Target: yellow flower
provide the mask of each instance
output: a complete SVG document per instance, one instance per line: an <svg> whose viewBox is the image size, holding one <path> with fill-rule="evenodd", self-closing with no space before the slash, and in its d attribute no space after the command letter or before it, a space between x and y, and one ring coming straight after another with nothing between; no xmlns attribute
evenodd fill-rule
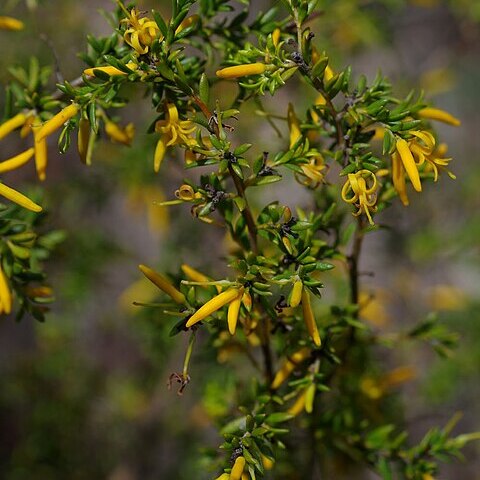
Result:
<svg viewBox="0 0 480 480"><path fill-rule="evenodd" d="M34 148L29 148L29 149L11 158L4 161L0 162L0 173L8 172L16 169L22 166L28 162L32 158L34 154Z"/></svg>
<svg viewBox="0 0 480 480"><path fill-rule="evenodd" d="M182 21L175 31L175 35L197 23L200 17L196 14L195 14L191 16Z"/></svg>
<svg viewBox="0 0 480 480"><path fill-rule="evenodd" d="M452 311L463 310L469 302L465 293L465 292L455 287L447 285L440 285L435 286L430 289L427 295L428 302L431 308L435 310L443 310Z"/></svg>
<svg viewBox="0 0 480 480"><path fill-rule="evenodd" d="M295 308L299 305L302 297L303 285L302 281L297 277L293 285L292 291L291 292L290 299L289 303L291 307Z"/></svg>
<svg viewBox="0 0 480 480"><path fill-rule="evenodd" d="M381 290L374 293L376 294L370 294L366 292L360 292L358 305L361 318L377 327L384 327L390 320L385 304L386 299L384 294Z"/></svg>
<svg viewBox="0 0 480 480"><path fill-rule="evenodd" d="M235 66L227 67L216 71L216 75L220 78L226 79L230 79L253 75L263 74L267 68L265 64L257 62L257 63L239 65Z"/></svg>
<svg viewBox="0 0 480 480"><path fill-rule="evenodd" d="M287 117L289 129L290 134L289 135L290 144L289 142L289 148L292 149L293 147L302 136L298 119L296 116L293 105L289 102Z"/></svg>
<svg viewBox="0 0 480 480"><path fill-rule="evenodd" d="M243 292L243 288L238 291L238 296L229 304L227 316L227 322L229 331L231 335L235 334L239 313L242 301Z"/></svg>
<svg viewBox="0 0 480 480"><path fill-rule="evenodd" d="M408 176L415 190L418 192L422 191L420 179L418 169L408 143L403 138L397 137L396 142L396 148L404 169Z"/></svg>
<svg viewBox="0 0 480 480"><path fill-rule="evenodd" d="M317 188L320 184L324 182L325 176L324 170L326 170L326 165L325 165L323 156L318 152L311 156L307 154L310 159L309 163L299 165L302 170L304 178L301 182L304 185L310 188Z"/></svg>
<svg viewBox="0 0 480 480"><path fill-rule="evenodd" d="M1 267L1 262L0 264L0 314L2 313L9 314L11 311L12 301L12 297L10 289L7 280L3 271Z"/></svg>
<svg viewBox="0 0 480 480"><path fill-rule="evenodd" d="M68 120L77 115L80 108L78 104L73 103L66 107L45 123L39 130L37 134L36 140L39 141L47 137L53 133L65 124Z"/></svg>
<svg viewBox="0 0 480 480"><path fill-rule="evenodd" d="M461 123L460 120L455 117L447 112L440 109L430 107L426 107L418 111L418 116L421 118L435 120L454 126L460 126Z"/></svg>
<svg viewBox="0 0 480 480"><path fill-rule="evenodd" d="M4 16L0 16L0 30L4 30L17 31L22 30L24 27L24 23L21 21L12 17Z"/></svg>
<svg viewBox="0 0 480 480"><path fill-rule="evenodd" d="M308 331L310 336L317 347L321 346L321 341L312 308L310 300L310 296L307 290L303 288L302 295L302 304L304 320Z"/></svg>
<svg viewBox="0 0 480 480"><path fill-rule="evenodd" d="M150 47L157 38L160 38L160 31L155 21L154 21L147 17L138 18L139 12L133 7L129 13L127 12L128 17L122 20L122 24L127 22L128 26L124 34L124 39L127 44L134 48L137 53L141 55L148 53Z"/></svg>
<svg viewBox="0 0 480 480"><path fill-rule="evenodd" d="M83 73L88 76L95 76L94 72L97 70L105 73L111 76L124 76L129 74L112 66L103 66L101 67L94 67L85 69ZM134 62L129 62L126 66L131 70L136 70L139 66Z"/></svg>
<svg viewBox="0 0 480 480"><path fill-rule="evenodd" d="M35 163L37 174L40 180L43 181L46 179L47 155L47 141L46 137L39 139L39 133L42 127L40 125L37 117L32 127L34 139Z"/></svg>
<svg viewBox="0 0 480 480"><path fill-rule="evenodd" d="M0 140L7 136L10 133L17 128L24 125L28 118L27 114L20 113L3 123L0 127Z"/></svg>
<svg viewBox="0 0 480 480"><path fill-rule="evenodd" d="M275 29L272 33L272 41L274 46L276 47L278 46L281 34L281 30L279 28L275 28Z"/></svg>
<svg viewBox="0 0 480 480"><path fill-rule="evenodd" d="M159 273L148 267L142 264L138 267L146 277L154 284L165 293L171 297L176 303L180 304L184 304L186 301L184 294L174 287L170 281L165 277Z"/></svg>
<svg viewBox="0 0 480 480"><path fill-rule="evenodd" d="M228 473L224 473L222 474L215 479L216 480L229 480L230 476Z"/></svg>
<svg viewBox="0 0 480 480"><path fill-rule="evenodd" d="M360 170L359 172L352 174L348 174L348 178L342 189L342 198L345 202L355 204L358 210L354 214L354 216L359 216L363 211L367 216L370 224L373 225L374 223L371 217L370 211L375 212L377 180L375 174L368 170ZM372 184L368 187L367 180L370 176L372 180ZM350 191L352 195L349 197L348 195Z"/></svg>
<svg viewBox="0 0 480 480"><path fill-rule="evenodd" d="M91 158L89 146L90 140L91 131L91 127L89 121L85 118L81 118L79 124L78 130L77 145L78 152L80 157L81 161L87 165L91 165Z"/></svg>
<svg viewBox="0 0 480 480"><path fill-rule="evenodd" d="M290 375L295 369L298 365L308 358L311 352L309 348L305 347L296 352L286 359L275 376L271 386L272 389L277 389Z"/></svg>
<svg viewBox="0 0 480 480"><path fill-rule="evenodd" d="M447 168L452 159L453 158L444 158L448 148L445 143L440 144L437 148L435 148L434 139L432 144L426 146L421 144L415 139L410 144L410 148L414 156L419 167L426 162L424 172L433 171L434 173L434 181L437 182L440 171L445 171L451 179L456 179L456 176L451 172Z"/></svg>
<svg viewBox="0 0 480 480"><path fill-rule="evenodd" d="M175 191L175 196L181 200L189 202L198 199L202 198L202 196L199 192L195 192L191 186L186 184L183 184L179 189Z"/></svg>
<svg viewBox="0 0 480 480"><path fill-rule="evenodd" d="M42 211L42 207L38 205L31 200L27 197L15 190L0 182L0 195L2 195L9 200L31 211L38 212Z"/></svg>
<svg viewBox="0 0 480 480"><path fill-rule="evenodd" d="M273 469L274 465L274 461L273 459L268 457L263 454L261 454L261 458L263 466L265 470L269 470Z"/></svg>
<svg viewBox="0 0 480 480"><path fill-rule="evenodd" d="M246 462L244 457L242 456L238 456L240 457L237 457L232 468L230 475L230 480L241 480L244 469Z"/></svg>
<svg viewBox="0 0 480 480"><path fill-rule="evenodd" d="M128 123L125 127L121 127L117 124L106 118L105 123L105 131L112 141L123 144L123 145L130 146L134 138L135 131L135 127L133 123Z"/></svg>
<svg viewBox="0 0 480 480"><path fill-rule="evenodd" d="M328 64L324 72L324 83L328 82L330 79L334 77L334 73L330 66ZM319 94L315 100L315 105L317 105L321 106L326 104L326 100L322 94ZM316 122L318 122L319 118L316 112L312 112L312 119ZM313 54L312 56L312 61L313 59Z"/></svg>
<svg viewBox="0 0 480 480"><path fill-rule="evenodd" d="M234 300L239 296L240 288L231 288L216 296L207 302L190 317L186 324L187 329L188 328L197 323L203 320L224 306L230 303Z"/></svg>
<svg viewBox="0 0 480 480"><path fill-rule="evenodd" d="M307 389L305 388L298 396L295 402L294 403L287 411L290 415L296 416L300 414L305 408Z"/></svg>
<svg viewBox="0 0 480 480"><path fill-rule="evenodd" d="M160 120L156 122L155 130L162 135L157 144L154 157L154 171L158 172L168 147L181 144L190 147L194 146L196 142L194 138L190 136L195 130L195 125L189 120L180 120L176 106L169 102L166 106L166 116L164 120Z"/></svg>

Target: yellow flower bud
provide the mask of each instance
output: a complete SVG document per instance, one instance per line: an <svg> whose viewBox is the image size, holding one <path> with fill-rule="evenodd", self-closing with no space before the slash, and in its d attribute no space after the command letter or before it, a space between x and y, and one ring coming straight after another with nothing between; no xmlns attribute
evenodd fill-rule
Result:
<svg viewBox="0 0 480 480"><path fill-rule="evenodd" d="M111 76L124 76L129 74L112 66L103 66L101 67L94 67L85 69L83 73L88 76L95 76L95 71L97 70L105 73ZM126 65L130 70L135 71L139 66L134 62L130 62Z"/></svg>
<svg viewBox="0 0 480 480"><path fill-rule="evenodd" d="M46 170L48 157L47 154L47 142L46 137L39 139L39 132L42 127L38 125L32 125L34 140L35 159L35 163L37 174L40 180L43 181L46 179ZM36 119L35 122L36 124L39 119Z"/></svg>
<svg viewBox="0 0 480 480"><path fill-rule="evenodd" d="M20 113L3 123L0 127L0 140L2 139L18 127L23 126L26 121L28 117L24 113Z"/></svg>
<svg viewBox="0 0 480 480"><path fill-rule="evenodd" d="M0 162L0 173L8 172L16 169L22 166L28 162L33 156L34 152L34 148L29 148L29 149L11 158L4 161Z"/></svg>
<svg viewBox="0 0 480 480"><path fill-rule="evenodd" d="M256 62L258 63L247 64L228 67L221 69L216 71L216 75L221 78L226 79L230 79L253 75L256 75L264 73L266 69L266 65L262 63Z"/></svg>
<svg viewBox="0 0 480 480"><path fill-rule="evenodd" d="M233 300L229 305L227 316L228 329L231 335L235 334L240 308L242 300L243 292L243 288L238 291L238 297Z"/></svg>
<svg viewBox="0 0 480 480"><path fill-rule="evenodd" d="M294 283L291 294L290 299L290 306L294 308L298 306L299 305L302 298L303 284L301 280L297 279Z"/></svg>
<svg viewBox="0 0 480 480"><path fill-rule="evenodd" d="M238 456L240 457L237 457L231 471L230 476L230 480L241 480L241 479L246 462L244 457L242 456Z"/></svg>
<svg viewBox="0 0 480 480"><path fill-rule="evenodd" d="M313 312L311 305L309 292L305 288L302 293L302 306L304 319L308 332L316 346L321 346L321 341Z"/></svg>
<svg viewBox="0 0 480 480"><path fill-rule="evenodd" d="M207 302L198 310L194 313L186 323L186 327L188 328L198 322L203 320L224 306L228 304L238 297L239 292L239 288L231 288L216 296Z"/></svg>
<svg viewBox="0 0 480 480"><path fill-rule="evenodd" d="M166 146L164 141L162 137L157 143L154 155L154 170L157 174L160 169L161 165L161 164L165 156L166 150Z"/></svg>
<svg viewBox="0 0 480 480"><path fill-rule="evenodd" d="M0 16L0 29L3 30L18 31L23 29L25 24L21 21L12 17L4 16Z"/></svg>
<svg viewBox="0 0 480 480"><path fill-rule="evenodd" d="M168 279L159 273L148 267L142 264L138 267L146 277L154 284L165 293L171 297L176 303L180 304L184 304L186 301L185 295L175 288Z"/></svg>
<svg viewBox="0 0 480 480"><path fill-rule="evenodd" d="M275 377L272 383L271 388L276 389L286 380L299 364L309 357L311 352L309 348L304 347L287 358L280 368Z"/></svg>
<svg viewBox="0 0 480 480"><path fill-rule="evenodd" d="M410 179L415 190L419 192L422 190L419 174L416 164L407 142L401 138L397 138L396 143L396 149L399 155L405 169Z"/></svg>
<svg viewBox="0 0 480 480"><path fill-rule="evenodd" d="M117 124L107 119L105 122L105 131L112 141L120 143L125 145L130 146L134 138L135 128L133 123L129 123L126 127L122 128Z"/></svg>
<svg viewBox="0 0 480 480"><path fill-rule="evenodd" d="M39 130L37 136L37 142L47 137L53 133L65 124L66 122L77 114L79 110L79 105L74 103L71 104L63 109L52 118L45 123Z"/></svg>
<svg viewBox="0 0 480 480"><path fill-rule="evenodd" d="M9 200L31 211L38 212L42 211L42 207L38 205L31 200L27 197L13 189L4 184L0 183L0 195L2 195Z"/></svg>
<svg viewBox="0 0 480 480"><path fill-rule="evenodd" d="M225 473L222 474L215 479L216 480L229 480L230 476L229 474Z"/></svg>
<svg viewBox="0 0 480 480"><path fill-rule="evenodd" d="M290 415L296 416L300 414L305 409L306 393L306 389L304 389L300 395L299 395L294 403L287 411Z"/></svg>
<svg viewBox="0 0 480 480"><path fill-rule="evenodd" d="M0 313L4 313L8 314L11 312L12 300L11 292L7 282L7 279L0 265Z"/></svg>
<svg viewBox="0 0 480 480"><path fill-rule="evenodd" d="M195 14L183 20L177 28L175 32L175 36L183 30L195 24L200 19L199 15Z"/></svg>
<svg viewBox="0 0 480 480"><path fill-rule="evenodd" d="M272 34L272 38L273 44L276 48L278 46L281 33L281 31L279 28L275 28L275 29Z"/></svg>
<svg viewBox="0 0 480 480"><path fill-rule="evenodd" d="M417 112L420 118L435 120L454 126L460 126L461 123L460 120L455 117L447 112L440 109L430 107L426 107Z"/></svg>
<svg viewBox="0 0 480 480"><path fill-rule="evenodd" d="M263 454L261 454L261 458L263 466L265 470L269 470L273 469L274 464L274 460L268 457Z"/></svg>
<svg viewBox="0 0 480 480"><path fill-rule="evenodd" d="M290 102L288 108L287 117L290 134L290 141L289 148L291 149L297 142L302 136L298 119L296 116L293 106Z"/></svg>

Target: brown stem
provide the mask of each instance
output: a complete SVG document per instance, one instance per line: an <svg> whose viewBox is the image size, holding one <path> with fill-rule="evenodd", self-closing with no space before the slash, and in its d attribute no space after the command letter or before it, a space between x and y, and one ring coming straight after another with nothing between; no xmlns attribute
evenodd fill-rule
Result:
<svg viewBox="0 0 480 480"><path fill-rule="evenodd" d="M245 188L242 180L236 173L233 169L231 165L229 165L228 168L231 176L233 180L239 196L243 199L245 203L245 207L242 212L245 219L250 240L251 247L254 253L258 254L257 230L256 226L255 221L251 212L245 192Z"/></svg>
<svg viewBox="0 0 480 480"><path fill-rule="evenodd" d="M350 289L350 300L352 304L358 304L359 298L359 276L358 267L364 236L364 219L360 215L357 219L357 226L353 242L351 253L348 258L349 279ZM358 309L354 316L358 317Z"/></svg>

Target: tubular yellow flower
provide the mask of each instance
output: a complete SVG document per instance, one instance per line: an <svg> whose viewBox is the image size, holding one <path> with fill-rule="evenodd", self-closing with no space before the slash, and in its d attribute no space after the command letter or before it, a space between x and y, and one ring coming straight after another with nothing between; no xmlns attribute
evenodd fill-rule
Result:
<svg viewBox="0 0 480 480"><path fill-rule="evenodd" d="M52 118L45 123L39 130L37 134L37 142L47 137L52 134L68 121L70 119L77 115L79 108L78 104L73 103L63 109Z"/></svg>
<svg viewBox="0 0 480 480"><path fill-rule="evenodd" d="M360 215L363 211L367 216L370 224L373 225L374 223L371 217L370 211L375 211L377 180L375 174L368 170L360 170L359 172L352 174L348 174L348 178L342 189L341 195L343 200L347 203L355 204L358 210L352 215L356 216ZM372 184L368 187L365 176L372 179ZM351 191L352 195L348 196Z"/></svg>
<svg viewBox="0 0 480 480"><path fill-rule="evenodd" d="M309 292L305 289L303 289L302 296L302 305L304 320L309 334L316 346L321 346L321 341L315 319L311 305Z"/></svg>
<svg viewBox="0 0 480 480"><path fill-rule="evenodd" d="M261 454L261 458L263 466L265 470L269 470L273 469L274 465L274 460L268 457L263 454Z"/></svg>
<svg viewBox="0 0 480 480"><path fill-rule="evenodd" d="M155 21L154 21L147 17L139 18L138 19L139 13L134 7L129 13L127 12L128 17L122 20L122 23L127 23L128 27L124 34L124 40L129 45L140 55L146 54L149 50L149 48L157 38L160 38L160 31Z"/></svg>
<svg viewBox="0 0 480 480"><path fill-rule="evenodd" d="M28 162L33 156L34 152L34 148L29 148L29 149L11 158L4 161L0 162L0 173L8 172L16 169L22 166Z"/></svg>
<svg viewBox="0 0 480 480"><path fill-rule="evenodd" d="M241 479L244 469L246 462L244 457L242 456L238 456L240 457L237 457L232 468L230 475L230 480L241 480Z"/></svg>
<svg viewBox="0 0 480 480"><path fill-rule="evenodd" d="M21 138L25 138L29 135L32 130L33 125L36 120L37 122L37 118L33 115L28 115L27 118L20 131L20 136Z"/></svg>
<svg viewBox="0 0 480 480"><path fill-rule="evenodd" d="M162 137L157 143L154 155L154 172L157 173L159 172L160 168L166 153L166 146L164 141Z"/></svg>
<svg viewBox="0 0 480 480"><path fill-rule="evenodd" d="M297 279L294 283L291 293L289 305L294 308L299 305L302 298L303 286L303 282L299 279Z"/></svg>
<svg viewBox="0 0 480 480"><path fill-rule="evenodd" d="M11 292L9 287L4 273L0 264L0 313L4 313L8 314L11 312L12 300Z"/></svg>
<svg viewBox="0 0 480 480"><path fill-rule="evenodd" d="M83 73L88 76L95 76L94 72L97 70L105 73L111 76L125 76L129 74L112 66L103 66L101 67L94 67L85 69ZM130 62L125 65L132 71L137 70L138 66L136 62Z"/></svg>
<svg viewBox="0 0 480 480"><path fill-rule="evenodd" d="M195 14L191 16L182 21L178 27L177 28L175 32L176 35L187 28L197 23L200 17L196 14Z"/></svg>
<svg viewBox="0 0 480 480"><path fill-rule="evenodd" d="M311 352L309 348L304 347L287 358L284 362L275 376L271 386L272 389L277 389L290 375L299 364L309 357Z"/></svg>
<svg viewBox="0 0 480 480"><path fill-rule="evenodd" d="M135 132L135 127L133 123L129 123L123 128L106 118L105 123L105 131L112 141L123 144L123 145L130 146L133 140Z"/></svg>
<svg viewBox="0 0 480 480"><path fill-rule="evenodd" d="M191 316L189 320L187 321L186 326L188 328L197 323L203 320L224 306L228 304L238 297L239 293L239 288L231 288L216 296L207 302Z"/></svg>
<svg viewBox="0 0 480 480"><path fill-rule="evenodd" d="M421 192L422 190L418 169L408 144L407 141L401 138L397 137L396 142L396 149L402 161L403 166L414 188L417 192Z"/></svg>
<svg viewBox="0 0 480 480"><path fill-rule="evenodd" d="M225 79L232 79L247 76L260 74L264 73L266 69L266 65L262 63L258 62L256 63L239 65L235 66L227 67L216 71L216 75L220 78Z"/></svg>
<svg viewBox="0 0 480 480"><path fill-rule="evenodd" d="M293 105L289 102L287 117L290 135L289 136L290 143L289 146L290 150L302 136L298 119L295 114Z"/></svg>
<svg viewBox="0 0 480 480"><path fill-rule="evenodd" d="M400 199L404 206L408 206L409 202L406 190L405 174L402 166L402 162L398 153L394 152L392 155L392 179L394 187L398 194Z"/></svg>
<svg viewBox="0 0 480 480"><path fill-rule="evenodd" d="M309 163L304 164L300 165L302 172L304 178L300 179L296 178L299 182L308 187L313 189L317 187L324 182L325 176L326 165L325 165L323 156L319 153L310 157ZM298 175L296 171L296 176Z"/></svg>
<svg viewBox="0 0 480 480"><path fill-rule="evenodd" d="M307 389L304 389L297 398L293 405L287 410L287 413L292 414L290 415L296 416L300 414L305 408L306 397Z"/></svg>
<svg viewBox="0 0 480 480"><path fill-rule="evenodd" d="M35 123L32 127L34 139L35 163L37 174L40 180L43 181L46 179L47 155L47 141L46 137L39 139L39 133L41 128L42 128L39 124L39 118L35 119Z"/></svg>
<svg viewBox="0 0 480 480"><path fill-rule="evenodd" d="M85 118L81 118L79 123L78 132L77 143L77 147L80 158L83 163L89 165L91 160L89 154L89 146L91 131L90 122Z"/></svg>
<svg viewBox="0 0 480 480"><path fill-rule="evenodd" d="M42 207L38 205L31 200L27 197L15 190L0 182L0 195L2 195L9 200L31 211L38 212L42 211Z"/></svg>
<svg viewBox="0 0 480 480"><path fill-rule="evenodd" d="M229 474L225 473L222 474L215 479L216 480L229 480L230 476Z"/></svg>
<svg viewBox="0 0 480 480"><path fill-rule="evenodd" d="M326 66L324 73L324 82L328 82L334 76L334 72L333 71L329 65ZM325 105L326 101L323 95L319 94L315 100L315 105ZM314 121L318 122L319 119L317 114L315 112L311 112L313 113L312 117Z"/></svg>
<svg viewBox="0 0 480 480"><path fill-rule="evenodd" d="M23 113L20 113L3 123L0 127L0 140L7 136L10 133L17 128L23 126L26 121L28 116Z"/></svg>
<svg viewBox="0 0 480 480"><path fill-rule="evenodd" d="M242 301L243 292L243 288L239 290L238 295L229 305L228 309L227 318L228 328L231 335L234 335L236 330L240 308Z"/></svg>
<svg viewBox="0 0 480 480"><path fill-rule="evenodd" d="M430 107L426 107L417 112L420 118L435 120L454 126L460 126L461 121L449 113L443 110L435 108Z"/></svg>
<svg viewBox="0 0 480 480"><path fill-rule="evenodd" d="M191 280L195 282L208 282L210 281L209 277L208 277L190 266L186 264L181 264L181 268L184 274Z"/></svg>
<svg viewBox="0 0 480 480"><path fill-rule="evenodd" d="M142 264L138 267L146 277L154 284L165 293L171 297L176 303L180 304L184 304L186 301L184 294L174 287L170 281L165 277L159 273L148 267Z"/></svg>
<svg viewBox="0 0 480 480"><path fill-rule="evenodd" d="M0 16L0 29L3 30L18 31L24 29L24 23L21 21L12 17L6 16Z"/></svg>
<svg viewBox="0 0 480 480"><path fill-rule="evenodd" d="M281 31L279 28L275 28L275 29L272 34L272 41L274 46L277 47L279 43L281 32Z"/></svg>
<svg viewBox="0 0 480 480"><path fill-rule="evenodd" d="M180 144L190 147L196 145L196 141L191 135L196 129L195 125L189 120L180 120L176 106L170 103L166 105L166 115L164 120L160 120L156 122L155 130L162 135L157 144L154 156L154 171L158 172L166 152L167 147Z"/></svg>

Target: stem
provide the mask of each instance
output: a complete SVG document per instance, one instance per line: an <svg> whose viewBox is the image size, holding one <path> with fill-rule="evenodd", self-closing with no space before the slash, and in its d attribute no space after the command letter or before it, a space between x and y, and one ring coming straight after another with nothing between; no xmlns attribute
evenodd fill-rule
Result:
<svg viewBox="0 0 480 480"><path fill-rule="evenodd" d="M362 216L358 216L357 219L357 226L353 242L351 253L348 258L349 279L350 289L350 302L353 304L358 304L359 296L359 275L358 268L364 236L364 220ZM355 317L358 317L358 309L355 314Z"/></svg>
<svg viewBox="0 0 480 480"><path fill-rule="evenodd" d="M236 173L229 164L228 169L230 174L233 180L239 196L243 199L245 203L245 207L242 212L245 219L250 240L251 247L254 253L257 254L259 253L258 247L257 236L257 230L256 226L255 221L251 212L245 192L245 187L243 181Z"/></svg>
<svg viewBox="0 0 480 480"><path fill-rule="evenodd" d="M188 371L189 365L191 358L192 353L196 338L196 331L192 329L192 333L190 337L188 346L184 361L183 370L182 374L184 379L185 380L189 378Z"/></svg>

